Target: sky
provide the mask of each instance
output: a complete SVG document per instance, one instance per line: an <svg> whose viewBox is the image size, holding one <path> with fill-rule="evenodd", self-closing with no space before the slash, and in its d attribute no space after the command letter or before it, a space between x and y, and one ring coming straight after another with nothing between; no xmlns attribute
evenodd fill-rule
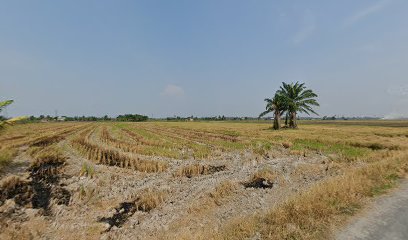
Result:
<svg viewBox="0 0 408 240"><path fill-rule="evenodd" d="M139 113L150 117L183 116L258 116L265 108L264 98L272 97L282 82L303 82L317 93L321 106L316 109L320 116L373 116L391 118L408 116L408 0L327 0L249 1L245 0L167 1L148 0L142 1L90 1L70 0L62 1L0 0L0 100L14 99L15 103L7 108L7 116L34 115L77 115L115 116L126 113Z"/></svg>

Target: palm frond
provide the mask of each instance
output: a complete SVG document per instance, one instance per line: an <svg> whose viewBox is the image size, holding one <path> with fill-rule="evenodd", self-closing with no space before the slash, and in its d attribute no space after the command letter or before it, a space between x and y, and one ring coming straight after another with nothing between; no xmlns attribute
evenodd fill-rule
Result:
<svg viewBox="0 0 408 240"><path fill-rule="evenodd" d="M271 110L267 110L263 112L259 115L258 119L259 118L260 118L266 115L268 115L266 114L273 112Z"/></svg>
<svg viewBox="0 0 408 240"><path fill-rule="evenodd" d="M17 117L9 119L5 121L3 121L7 124L14 124L20 121L26 120L28 117L26 116L20 116L22 117Z"/></svg>
<svg viewBox="0 0 408 240"><path fill-rule="evenodd" d="M0 112L1 112L3 108L13 103L15 101L11 100L8 100L0 102Z"/></svg>

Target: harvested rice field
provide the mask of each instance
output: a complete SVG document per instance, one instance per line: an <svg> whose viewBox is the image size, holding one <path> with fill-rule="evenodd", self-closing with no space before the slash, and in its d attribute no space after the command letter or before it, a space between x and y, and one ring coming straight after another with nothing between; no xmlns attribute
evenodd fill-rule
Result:
<svg viewBox="0 0 408 240"><path fill-rule="evenodd" d="M46 123L20 124L0 131L0 239L327 239L352 216L360 211L373 198L388 191L407 175L408 167L408 121L383 121L301 122L298 130L272 131L270 122L156 122L128 123L120 122Z"/></svg>

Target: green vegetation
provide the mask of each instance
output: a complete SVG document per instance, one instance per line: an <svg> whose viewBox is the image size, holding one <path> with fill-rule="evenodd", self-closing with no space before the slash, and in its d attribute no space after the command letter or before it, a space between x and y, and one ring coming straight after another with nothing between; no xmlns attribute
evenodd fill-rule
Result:
<svg viewBox="0 0 408 240"><path fill-rule="evenodd" d="M274 118L273 129L278 130L280 129L280 124L281 116L286 110L287 112L287 106L284 98L281 94L277 93L276 93L273 99L266 98L264 101L267 102L266 109L266 111L265 111L258 116L261 117L271 112L275 113L274 114Z"/></svg>
<svg viewBox="0 0 408 240"><path fill-rule="evenodd" d="M91 165L85 162L82 165L80 173L80 176L84 176L88 177L93 178L95 173L94 166Z"/></svg>
<svg viewBox="0 0 408 240"><path fill-rule="evenodd" d="M310 150L327 154L336 154L341 157L347 160L354 160L365 155L369 152L367 148L351 146L347 144L337 143L324 143L316 140L306 139L298 139L294 141L293 150Z"/></svg>
<svg viewBox="0 0 408 240"><path fill-rule="evenodd" d="M138 122L147 121L148 119L148 117L143 115L135 114L126 114L124 115L119 115L116 119L117 121L134 122Z"/></svg>
<svg viewBox="0 0 408 240"><path fill-rule="evenodd" d="M289 128L297 128L297 112L309 114L312 113L317 114L313 109L312 106L320 106L316 100L317 95L311 90L306 88L304 83L299 84L298 82L289 84L282 82L283 86L280 87L278 94L282 95L287 107L287 111L289 115Z"/></svg>
<svg viewBox="0 0 408 240"><path fill-rule="evenodd" d="M5 118L0 116L0 130L2 127L3 129L5 125L10 125L18 121L20 121L26 119L26 117L18 117L9 119L5 119ZM7 106L13 103L15 101L11 100L8 100L0 102L0 112Z"/></svg>
<svg viewBox="0 0 408 240"><path fill-rule="evenodd" d="M277 91L272 99L264 99L267 103L265 112L261 113L259 117L266 115L267 113L274 112L274 120L273 129L277 130L280 129L280 120L282 115L286 112L286 117L285 126L288 126L288 119L289 117L289 128L297 128L297 113L305 113L309 115L312 113L317 115L317 113L313 110L313 106L319 106L319 104L316 100L317 95L311 90L306 88L304 83L299 84L299 82L287 84L288 83L283 82L279 90Z"/></svg>

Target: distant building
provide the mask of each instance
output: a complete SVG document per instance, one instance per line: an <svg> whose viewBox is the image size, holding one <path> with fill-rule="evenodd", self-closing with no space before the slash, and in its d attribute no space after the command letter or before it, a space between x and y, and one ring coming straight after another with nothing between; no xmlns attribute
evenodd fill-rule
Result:
<svg viewBox="0 0 408 240"><path fill-rule="evenodd" d="M65 116L61 116L57 118L57 121L65 121L66 119L66 117Z"/></svg>

